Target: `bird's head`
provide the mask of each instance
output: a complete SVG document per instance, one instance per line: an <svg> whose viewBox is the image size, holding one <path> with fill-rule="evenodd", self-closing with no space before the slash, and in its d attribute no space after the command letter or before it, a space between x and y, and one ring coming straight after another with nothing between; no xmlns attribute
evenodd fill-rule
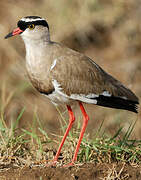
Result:
<svg viewBox="0 0 141 180"><path fill-rule="evenodd" d="M43 39L45 38L46 40L50 40L49 35L49 28L48 24L46 20L38 16L27 16L19 20L17 24L17 28L15 29L6 36L5 37L6 40L7 38L17 35L21 35L24 41L28 40L29 41Z"/></svg>

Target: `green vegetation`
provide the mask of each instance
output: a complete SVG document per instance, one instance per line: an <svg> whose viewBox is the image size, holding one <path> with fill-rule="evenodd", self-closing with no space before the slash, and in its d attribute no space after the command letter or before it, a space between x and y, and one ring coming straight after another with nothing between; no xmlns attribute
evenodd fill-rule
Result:
<svg viewBox="0 0 141 180"><path fill-rule="evenodd" d="M25 108L22 109L17 118L10 126L6 125L4 117L4 108L1 108L0 129L0 160L3 165L1 168L7 167L10 163L14 166L19 166L41 164L45 164L47 160L51 160L56 153L56 149L53 148L55 144L55 148L60 144L53 139L55 138L50 138L44 129L36 113L35 114L30 129L20 129L18 128L20 120L24 113ZM124 162L132 164L139 164L141 161L141 141L130 140L130 136L134 128L136 122L133 124L131 124L125 134L121 136L122 127L118 129L118 130L113 137L109 137L102 132L103 121L93 138L89 138L86 133L83 139L78 157L78 163L91 162L99 163L106 162L108 163L113 162ZM80 122L78 120L77 129L73 128L68 137L63 148L62 153L59 159L60 163L68 163L71 159L73 155L78 139L80 130ZM61 116L60 125L61 123L62 134L64 133L67 123L63 115L59 112ZM60 141L62 137L60 138L56 141ZM7 97L7 102L9 98L12 96Z"/></svg>
<svg viewBox="0 0 141 180"><path fill-rule="evenodd" d="M97 137L92 140L83 139L83 142L81 146L81 151L79 155L79 161L96 162L100 163L103 162L111 163L112 162L124 162L132 164L139 163L141 162L141 141L131 140L130 139L130 133L132 132L134 125L131 125L128 129L124 136L121 139L120 137L120 133L122 130L122 128L119 129L112 138L106 137L105 136L101 137Z"/></svg>

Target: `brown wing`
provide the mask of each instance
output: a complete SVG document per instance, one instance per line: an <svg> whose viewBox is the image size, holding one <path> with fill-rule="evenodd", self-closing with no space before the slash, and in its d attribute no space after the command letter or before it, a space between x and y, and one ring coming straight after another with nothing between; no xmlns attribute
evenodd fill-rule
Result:
<svg viewBox="0 0 141 180"><path fill-rule="evenodd" d="M56 65L53 70L53 77L58 81L62 88L65 93L70 96L72 94L82 94L86 95L91 94L99 95L106 91L112 96L124 98L134 101L138 101L138 99L129 89L125 87L118 81L114 78L108 74L93 61L89 58L77 52L67 48L67 49L66 53L58 58L57 59Z"/></svg>

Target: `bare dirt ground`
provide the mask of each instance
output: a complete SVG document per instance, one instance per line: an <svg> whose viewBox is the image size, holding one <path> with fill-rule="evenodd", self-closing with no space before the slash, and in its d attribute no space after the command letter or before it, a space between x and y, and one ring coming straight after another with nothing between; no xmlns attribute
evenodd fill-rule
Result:
<svg viewBox="0 0 141 180"><path fill-rule="evenodd" d="M118 180L122 179L129 180L127 179L134 180L140 180L141 178L141 167L134 167L127 164L123 164L121 163L117 164L111 163L113 164L107 164L105 163L96 165L91 163L87 163L80 166L66 168L58 167L34 167L14 168L8 168L10 169L3 172L0 172L0 179L3 180L87 180L98 180L102 179L109 180Z"/></svg>

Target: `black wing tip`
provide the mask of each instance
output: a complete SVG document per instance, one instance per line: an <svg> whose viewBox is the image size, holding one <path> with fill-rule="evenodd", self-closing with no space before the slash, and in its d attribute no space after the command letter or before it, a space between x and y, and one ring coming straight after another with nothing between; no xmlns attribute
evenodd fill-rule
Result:
<svg viewBox="0 0 141 180"><path fill-rule="evenodd" d="M101 95L98 97L92 99L96 99L97 101L97 105L98 105L111 108L120 109L126 110L136 113L138 113L139 107L138 108L139 101L134 101L126 99L123 99L119 97L109 96L110 97Z"/></svg>

